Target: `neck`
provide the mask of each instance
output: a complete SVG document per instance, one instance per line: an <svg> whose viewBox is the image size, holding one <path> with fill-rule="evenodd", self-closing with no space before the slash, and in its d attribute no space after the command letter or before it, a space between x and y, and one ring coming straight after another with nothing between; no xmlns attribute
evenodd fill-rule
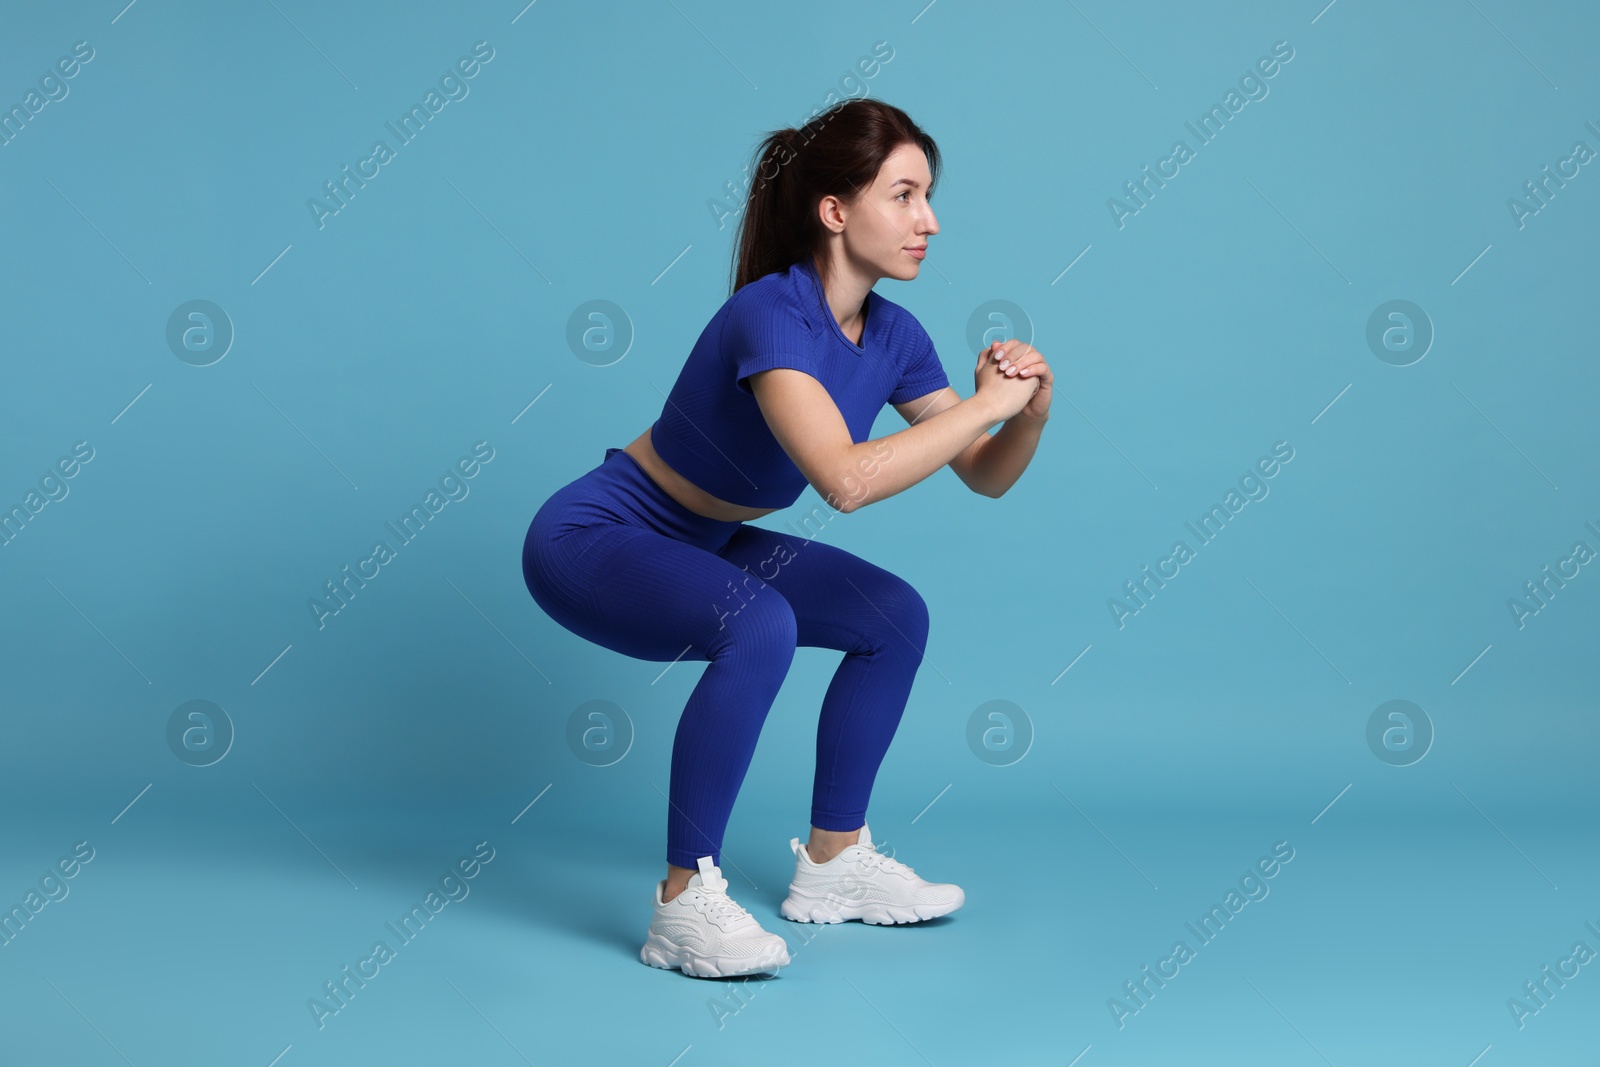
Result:
<svg viewBox="0 0 1600 1067"><path fill-rule="evenodd" d="M849 335L854 335L857 328L862 326L867 295L879 279L853 270L847 265L835 259L831 264L831 276L822 287L825 302L842 331ZM823 274L813 261L813 268L820 282Z"/></svg>

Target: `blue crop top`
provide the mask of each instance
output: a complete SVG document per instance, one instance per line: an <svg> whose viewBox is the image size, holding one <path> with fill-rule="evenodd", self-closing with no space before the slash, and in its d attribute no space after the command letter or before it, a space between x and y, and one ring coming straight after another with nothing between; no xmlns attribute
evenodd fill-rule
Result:
<svg viewBox="0 0 1600 1067"><path fill-rule="evenodd" d="M802 370L822 383L839 409L855 443L865 442L882 407L917 399L949 385L929 335L910 312L872 290L867 293L861 345L851 343L828 308L812 263L804 260L749 283L730 296L702 331L650 432L654 449L668 466L710 495L747 508L787 508L809 484L771 432L746 379L756 372L781 367Z"/></svg>

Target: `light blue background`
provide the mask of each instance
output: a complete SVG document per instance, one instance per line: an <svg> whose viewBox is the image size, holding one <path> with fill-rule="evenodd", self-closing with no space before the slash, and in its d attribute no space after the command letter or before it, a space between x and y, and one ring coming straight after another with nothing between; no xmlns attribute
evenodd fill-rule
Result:
<svg viewBox="0 0 1600 1067"><path fill-rule="evenodd" d="M1505 1002L1582 940L1597 951L1595 640L1600 577L1587 566L1520 629L1506 602L1600 524L1593 295L1600 178L1591 162L1520 228L1506 203L1600 127L1590 7L1501 1L1172 4L611 4L111 4L10 6L0 18L0 104L10 107L82 39L96 54L0 153L5 220L0 503L10 508L79 440L95 455L0 553L4 604L0 905L11 907L79 840L96 855L0 952L3 1063L786 1063L839 1054L882 1063L1549 1064L1593 1053L1600 981L1587 966L1519 1030ZM879 286L927 325L958 392L972 393L969 319L992 299L1023 308L1058 394L1036 460L1000 501L974 496L949 472L826 525L821 537L909 578L933 612L926 660L868 813L875 835L927 877L964 884L968 906L923 928L798 927L776 915L808 809L815 714L838 654L802 648L769 718L725 845L732 894L790 942L793 964L764 984L696 982L637 962L662 853L671 731L703 664L638 662L584 642L543 616L522 585L521 539L538 504L650 424L698 332L726 297L734 220L716 217L765 130L801 124L881 40L894 55L860 86L910 112L945 152L937 234L917 282ZM1106 1003L1280 840L1297 850L1270 889L1121 1029ZM459 900L319 1030L305 1004L481 840L496 851ZM1295 459L1120 630L1106 604L1280 440ZM306 604L482 440L494 459L323 629ZM306 205L480 40L494 59L323 228ZM1419 763L1392 767L1367 747L1367 718L1391 698L1422 706L1437 735ZM237 734L220 762L190 767L167 746L168 717L194 698L223 707ZM1368 316L1395 298L1419 304L1437 335L1420 362L1393 367L1366 345ZM237 334L225 358L197 368L167 347L168 317L195 298L223 307ZM620 705L635 736L619 763L590 767L566 746L567 717L591 699ZM992 699L1018 704L1034 736L1020 761L993 767L967 746L968 717ZM1295 54L1209 145L1186 131L1280 40ZM1120 229L1106 204L1181 137L1196 157ZM626 356L574 352L568 319L591 299L622 307ZM760 525L778 527L821 504L810 492Z"/></svg>

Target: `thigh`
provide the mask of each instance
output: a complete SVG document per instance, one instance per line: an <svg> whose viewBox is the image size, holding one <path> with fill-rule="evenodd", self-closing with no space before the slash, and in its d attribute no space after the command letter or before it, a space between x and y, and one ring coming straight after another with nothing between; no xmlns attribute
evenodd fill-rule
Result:
<svg viewBox="0 0 1600 1067"><path fill-rule="evenodd" d="M738 569L739 589L752 604L766 593L775 592L787 600L796 617L798 645L848 651L867 651L886 640L905 640L920 654L927 637L927 606L913 586L890 571L833 545L744 523L718 555Z"/></svg>
<svg viewBox="0 0 1600 1067"><path fill-rule="evenodd" d="M524 553L524 573L531 593L542 609L570 632L615 651L644 660L707 659L728 636L719 608L728 586L743 576L739 569L716 554L646 528L622 522L601 522L564 529L552 536L530 538Z"/></svg>

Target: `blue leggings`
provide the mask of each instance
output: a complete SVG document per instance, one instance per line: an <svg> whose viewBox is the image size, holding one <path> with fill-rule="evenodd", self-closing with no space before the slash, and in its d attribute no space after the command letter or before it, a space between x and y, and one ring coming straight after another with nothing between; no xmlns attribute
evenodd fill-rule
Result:
<svg viewBox="0 0 1600 1067"><path fill-rule="evenodd" d="M921 595L901 578L834 546L746 524L703 517L674 501L622 448L607 448L604 462L558 490L537 510L522 549L525 582L538 606L568 631L619 653L647 661L709 660L678 721L671 760L667 833L667 862L692 869L701 855L719 864L723 835L765 719L799 644L845 652L825 694L817 730L811 824L823 830L850 831L862 827L874 778L900 721L926 644L929 614Z"/></svg>

